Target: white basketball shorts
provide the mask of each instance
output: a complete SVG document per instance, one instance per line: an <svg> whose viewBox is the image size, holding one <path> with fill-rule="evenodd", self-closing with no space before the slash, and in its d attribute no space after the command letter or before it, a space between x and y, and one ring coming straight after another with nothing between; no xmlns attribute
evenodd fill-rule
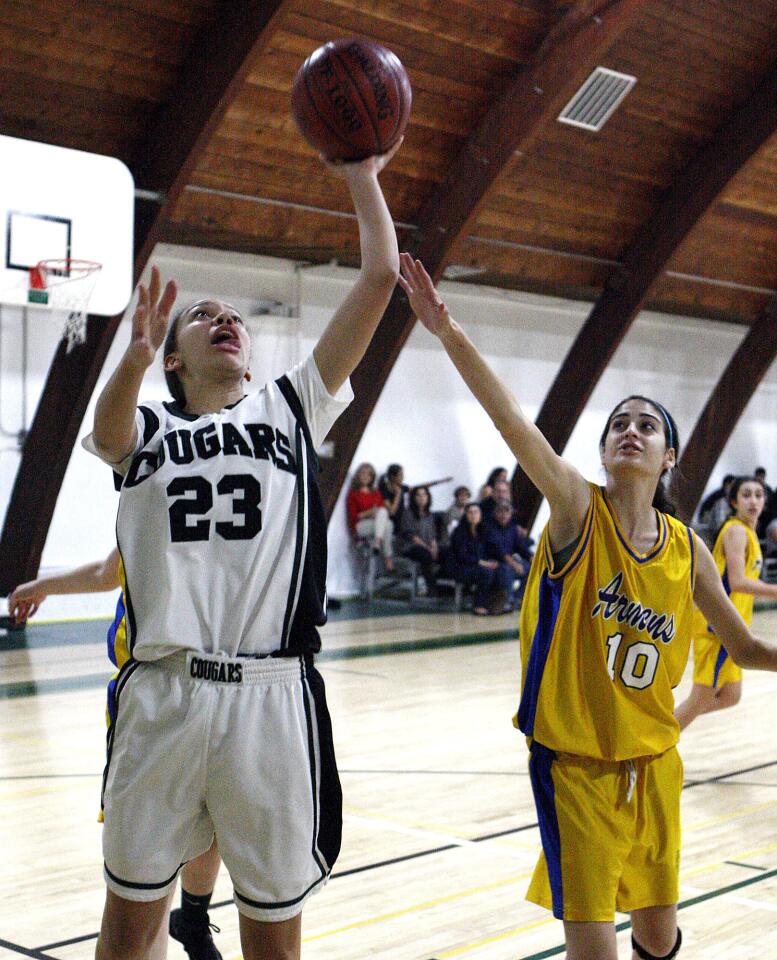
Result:
<svg viewBox="0 0 777 960"><path fill-rule="evenodd" d="M103 783L105 877L109 888L126 900L149 901L165 897L174 886L181 865L208 849L215 834L221 856L231 876L236 904L243 914L260 921L282 921L299 913L306 898L325 885L341 846L342 800L322 679L309 658L234 659L183 652L152 662L128 661L112 686L112 722L108 735L108 755Z"/></svg>

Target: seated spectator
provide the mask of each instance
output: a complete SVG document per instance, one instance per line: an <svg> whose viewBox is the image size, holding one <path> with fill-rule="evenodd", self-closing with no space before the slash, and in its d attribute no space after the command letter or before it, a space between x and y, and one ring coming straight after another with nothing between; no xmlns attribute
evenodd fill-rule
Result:
<svg viewBox="0 0 777 960"><path fill-rule="evenodd" d="M431 495L427 486L414 486L410 492L409 504L402 514L399 532L403 547L403 555L419 563L430 594L436 593L436 580L439 558L439 550L437 541L435 520L431 512Z"/></svg>
<svg viewBox="0 0 777 960"><path fill-rule="evenodd" d="M766 469L761 466L755 468L753 475L763 486L767 499L772 496L774 491L766 481Z"/></svg>
<svg viewBox="0 0 777 960"><path fill-rule="evenodd" d="M504 501L511 502L511 493L510 486L507 479L498 479L493 482L490 494L481 500L480 505L483 516L483 520L487 522L491 521L497 502Z"/></svg>
<svg viewBox="0 0 777 960"><path fill-rule="evenodd" d="M454 490L454 501L443 516L443 526L445 534L448 539L464 514L467 505L471 497L471 493L468 487L461 485Z"/></svg>
<svg viewBox="0 0 777 960"><path fill-rule="evenodd" d="M505 592L504 602L506 613L513 609L512 597L515 581L519 578L525 583L532 557L528 539L520 533L514 522L514 511L509 501L498 501L494 510L492 521L486 525L486 557L499 562L499 585Z"/></svg>
<svg viewBox="0 0 777 960"><path fill-rule="evenodd" d="M508 472L506 468L500 467L495 467L490 473L485 483L481 488L479 492L479 500L481 501L489 497L493 496L494 489L494 484L498 481L508 482Z"/></svg>
<svg viewBox="0 0 777 960"><path fill-rule="evenodd" d="M448 567L455 580L468 588L475 587L473 613L482 616L487 614L491 596L498 587L496 583L499 565L496 560L491 560L486 557L485 531L482 522L482 514L479 504L470 502L466 505L463 518L452 531L449 551L447 557Z"/></svg>
<svg viewBox="0 0 777 960"><path fill-rule="evenodd" d="M777 517L777 499L772 488L766 482L766 470L762 467L757 467L753 475L764 486L766 506L759 517L756 527L756 532L759 539L766 539L773 540L772 536L767 538L767 530L770 525Z"/></svg>
<svg viewBox="0 0 777 960"><path fill-rule="evenodd" d="M709 494L702 502L699 508L699 524L711 530L717 531L730 514L731 510L728 500L728 493L735 479L734 475L726 474L723 479L722 486Z"/></svg>
<svg viewBox="0 0 777 960"><path fill-rule="evenodd" d="M362 463L357 469L353 477L346 501L348 523L354 537L370 540L374 550L381 551L387 571L393 571L393 529L383 496L375 486L376 474L374 467L368 463Z"/></svg>
<svg viewBox="0 0 777 960"><path fill-rule="evenodd" d="M389 465L386 472L379 480L378 488L383 496L387 509L395 530L398 531L401 524L402 515L406 507L406 498L409 488L404 482L404 469L400 464L394 463Z"/></svg>

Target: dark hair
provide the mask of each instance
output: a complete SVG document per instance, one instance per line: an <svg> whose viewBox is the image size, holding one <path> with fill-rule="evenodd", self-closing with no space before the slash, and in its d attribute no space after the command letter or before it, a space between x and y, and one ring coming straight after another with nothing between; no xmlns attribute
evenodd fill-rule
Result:
<svg viewBox="0 0 777 960"><path fill-rule="evenodd" d="M727 498L729 505L732 509L732 516L735 511L735 505L738 494L741 487L744 483L749 482L756 483L760 485L764 491L764 496L766 493L765 485L761 480L754 476L742 476L736 478L727 494Z"/></svg>
<svg viewBox="0 0 777 960"><path fill-rule="evenodd" d="M369 484L370 488L374 488L376 479L376 471L372 464L363 461L355 470L351 481L351 488L356 489L360 484L358 478L363 468L369 468L372 474L372 479Z"/></svg>
<svg viewBox="0 0 777 960"><path fill-rule="evenodd" d="M507 469L504 467L494 467L489 474L485 485L491 487L497 479L498 474L503 472L507 473Z"/></svg>
<svg viewBox="0 0 777 960"><path fill-rule="evenodd" d="M715 530L712 537L712 543L715 543L723 527L728 520L736 514L736 508L735 504L740 489L743 484L747 482L751 482L759 484L764 491L764 495L766 495L765 484L760 480L754 476L746 476L736 477L732 476L732 484L726 496L730 512Z"/></svg>
<svg viewBox="0 0 777 960"><path fill-rule="evenodd" d="M631 395L618 402L609 415L599 442L600 450L603 450L612 419L623 404L631 400L639 400L649 404L659 411L667 448L674 448L676 461L680 458L680 445L679 434L676 423L668 410L655 400L641 395ZM674 497L675 475L675 468L666 468L661 474L654 494L652 503L653 507L662 512L675 516L677 508Z"/></svg>
<svg viewBox="0 0 777 960"><path fill-rule="evenodd" d="M737 479L736 475L730 474L725 474L722 481L722 485L724 488L726 484L731 484Z"/></svg>
<svg viewBox="0 0 777 960"><path fill-rule="evenodd" d="M186 409L186 397L184 387L177 373L164 368L164 374L168 389L179 408ZM180 310L175 314L169 324L163 346L163 362L169 354L177 351L177 332L178 322L188 307Z"/></svg>
<svg viewBox="0 0 777 960"><path fill-rule="evenodd" d="M479 502L475 501L469 501L464 507L464 513L460 522L460 524L464 524L467 529L469 530L471 526L466 518L470 508L475 507L481 511L481 519L475 526L475 535L480 536L484 529L482 513L482 509Z"/></svg>
<svg viewBox="0 0 777 960"><path fill-rule="evenodd" d="M387 468L386 472L386 476L389 480L395 477L404 469L401 465L397 463L391 463Z"/></svg>
<svg viewBox="0 0 777 960"><path fill-rule="evenodd" d="M454 493L454 497L457 497L460 492L466 491L468 494L471 493L470 488L465 485L460 485L455 488Z"/></svg>
<svg viewBox="0 0 777 960"><path fill-rule="evenodd" d="M766 476L766 470L767 469L762 466L758 466L753 470L754 475L761 473L765 474Z"/></svg>
<svg viewBox="0 0 777 960"><path fill-rule="evenodd" d="M418 506L415 501L415 496L418 491L422 490L426 492L428 499L427 508L427 512L431 512L432 498L428 486L424 485L419 485L411 488L409 499L409 507L411 511L416 518L420 518L421 516Z"/></svg>

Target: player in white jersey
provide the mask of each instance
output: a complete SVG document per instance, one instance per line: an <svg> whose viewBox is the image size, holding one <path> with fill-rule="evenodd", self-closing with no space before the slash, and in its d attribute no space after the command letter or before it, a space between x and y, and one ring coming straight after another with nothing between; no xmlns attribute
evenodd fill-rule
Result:
<svg viewBox="0 0 777 960"><path fill-rule="evenodd" d="M215 835L234 888L245 960L287 960L300 956L300 915L305 899L325 884L341 844L341 795L322 680L312 663L320 644L317 628L326 620L326 524L316 481L316 449L352 396L347 380L363 355L392 294L399 266L395 231L376 177L393 153L328 169L347 180L359 223L362 264L357 281L306 361L257 393L244 396L242 382L248 370L250 342L239 313L227 303L208 298L187 307L167 326L176 291L172 281L163 289L155 269L148 289L141 286L129 347L97 402L93 432L86 443L122 477L116 534L125 572L129 657L115 685L114 720L104 780L103 854L108 889L97 958L144 957L160 934L168 899L181 864L209 847ZM175 390L176 402L136 404L143 377L167 334L163 367Z"/></svg>

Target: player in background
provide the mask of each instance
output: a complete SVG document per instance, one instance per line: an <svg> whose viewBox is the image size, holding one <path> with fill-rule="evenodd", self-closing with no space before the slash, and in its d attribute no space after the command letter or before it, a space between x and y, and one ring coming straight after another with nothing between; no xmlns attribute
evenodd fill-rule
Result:
<svg viewBox="0 0 777 960"><path fill-rule="evenodd" d="M191 960L221 960L221 955L214 943L208 910L221 862L215 840L209 850L183 865L181 872L181 907L171 911L169 922L169 934L182 944ZM118 549L114 548L105 559L56 573L43 576L17 586L8 598L8 612L21 625L35 615L46 598L51 595L91 593L109 591L122 587L121 562ZM107 634L108 655L113 664L120 669L129 657L126 645L126 607L122 590L117 602L115 618Z"/></svg>
<svg viewBox="0 0 777 960"><path fill-rule="evenodd" d="M752 622L754 597L777 600L777 584L767 584L760 579L762 568L762 553L756 530L757 524L766 504L765 484L754 477L740 477L733 482L727 494L732 513L717 532L712 553L721 577L724 589L747 624ZM693 684L690 695L675 708L675 715L682 730L701 714L732 707L741 700L742 670L732 659L701 612L696 610L693 623L694 669Z"/></svg>
<svg viewBox="0 0 777 960"><path fill-rule="evenodd" d="M358 163L326 166L349 187L359 228L362 265L354 285L333 316L308 359L257 392L246 395L242 387L250 361L250 340L239 312L224 301L209 297L186 307L169 320L177 290L171 281L164 288L155 269L148 288L141 286L129 345L96 404L94 430L85 444L122 476L116 537L126 575L130 658L117 681L114 705L118 717L106 767L103 842L107 896L97 951L98 960L144 957L159 935L180 864L209 848L214 835L233 884L244 960L295 960L301 953L301 913L305 900L325 885L340 849L342 800L323 681L312 659L321 646L317 628L326 621L326 516L316 483L317 449L352 396L348 379L363 356L394 290L399 267L396 233L377 178L394 151ZM143 377L164 342L163 365L175 402L137 404Z"/></svg>
<svg viewBox="0 0 777 960"><path fill-rule="evenodd" d="M532 481L549 501L550 516L532 563L521 615L522 693L516 721L530 743L530 774L544 848L527 896L563 919L568 960L617 960L614 910L631 913L633 957L648 960L676 957L682 943L676 915L679 887L681 761L676 746L679 735L672 692L687 662L694 600L739 665L777 671L777 648L755 638L725 593L711 553L690 529L660 509L667 505L667 484L680 449L675 423L662 405L643 397L630 397L618 404L608 419L598 447L607 482L603 488L586 480L574 466L557 454L450 315L420 262L402 253L400 283L421 323L438 339Z"/></svg>

